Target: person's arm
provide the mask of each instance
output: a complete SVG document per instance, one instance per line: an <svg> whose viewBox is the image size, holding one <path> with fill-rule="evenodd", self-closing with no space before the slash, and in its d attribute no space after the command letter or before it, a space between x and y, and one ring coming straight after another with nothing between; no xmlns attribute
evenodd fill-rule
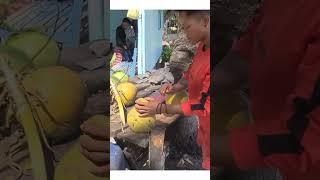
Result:
<svg viewBox="0 0 320 180"><path fill-rule="evenodd" d="M189 101L181 104L172 105L168 104L164 105L158 108L161 108L161 113L174 114L179 114L183 115L188 116L195 114L197 115L204 116L210 115L210 95L206 93L209 93L210 79L210 77L209 70L207 74L206 74L201 93L209 95L203 98L205 98L204 102L201 102L201 97L198 102L199 103L190 103ZM186 80L182 78L176 85L176 88L180 88L182 89L186 88L187 84Z"/></svg>
<svg viewBox="0 0 320 180"><path fill-rule="evenodd" d="M185 76L181 77L177 83L173 85L167 83L163 86L160 89L160 93L163 94L169 94L178 92L187 88L188 86L188 80L185 78L188 78L184 75ZM188 72L184 72L185 75Z"/></svg>
<svg viewBox="0 0 320 180"><path fill-rule="evenodd" d="M253 45L255 34L260 23L261 19L263 15L262 12L257 12L255 16L253 17L251 22L248 27L246 32L240 36L240 38L234 43L232 48L228 54L224 58L224 59L215 66L212 73L214 88L215 93L229 93L236 90L240 89L242 85L246 84L248 81L248 72L250 60L250 56ZM262 10L261 7L258 11Z"/></svg>
<svg viewBox="0 0 320 180"><path fill-rule="evenodd" d="M173 85L173 90L176 92L186 89L188 85L188 82L183 76L177 83Z"/></svg>
<svg viewBox="0 0 320 180"><path fill-rule="evenodd" d="M203 82L202 83L201 92L199 93L203 95L197 100L199 101L195 102L193 102L191 103L188 99L188 101L181 104L181 106L182 114L186 116L194 115L203 116L210 116L210 82L210 67L207 67L207 70L202 73L205 73Z"/></svg>
<svg viewBox="0 0 320 180"><path fill-rule="evenodd" d="M250 56L254 40L255 33L260 22L262 17L262 12L258 12L253 18L246 31L233 45L232 49L230 51L219 64L216 65L212 73L214 89L214 95L219 94L227 94L239 89L243 85L248 82L248 71L250 60ZM214 145L212 146L214 158L214 166L222 166L235 168L235 163L234 158L231 152L232 148L229 143L229 135L223 136L219 136L215 135L213 139ZM243 143L243 147L248 147L246 144L247 140L238 138L238 141ZM251 158L251 155L247 156Z"/></svg>
<svg viewBox="0 0 320 180"><path fill-rule="evenodd" d="M116 42L117 46L122 47L124 47L126 44L121 37L121 31L118 27L116 30Z"/></svg>
<svg viewBox="0 0 320 180"><path fill-rule="evenodd" d="M308 121L300 117L293 128L299 129L306 121L306 127L302 131L303 138L299 141L295 141L292 130L288 126L282 133L274 132L267 128L268 124L261 125L257 124L253 124L247 127L231 130L228 140L224 137L216 137L216 142L217 146L214 146L215 158L214 162L222 164L232 164L233 160L238 168L243 169L247 169L267 165L279 169L284 172L292 172L305 173L311 167L320 161L319 151L320 147L318 136L320 129L318 125L320 122L320 105L307 115ZM292 90L290 95L286 99L286 103L277 121L286 121L288 122L294 111L294 99L297 97L307 99L311 98L316 81L319 77L320 73L320 26L318 34L307 47L306 52L297 70L295 85ZM224 152L229 152L228 157L223 155ZM301 149L298 147L304 147ZM270 121L270 123L275 120Z"/></svg>
<svg viewBox="0 0 320 180"><path fill-rule="evenodd" d="M209 66L206 72L202 87L201 94L203 94L203 101L201 96L197 103L190 103L190 101L181 104L173 105L168 104L162 105L161 106L161 102L156 101L152 98L148 97L144 99L150 102L142 102L136 101L136 105L135 106L138 111L141 115L141 116L145 116L164 113L171 114L180 114L188 116L193 114L202 116L206 116L210 115L210 97L209 93L210 81L210 68ZM183 79L179 81L180 82L176 84L176 88L185 88L187 85L187 80L183 78ZM185 76L187 77L186 74L185 72Z"/></svg>
<svg viewBox="0 0 320 180"><path fill-rule="evenodd" d="M239 52L235 50L231 50L225 58L214 68L212 78L213 76L213 81L215 88L215 93L219 94L222 93L228 93L241 88L241 86L247 83L248 81L248 60L242 56Z"/></svg>

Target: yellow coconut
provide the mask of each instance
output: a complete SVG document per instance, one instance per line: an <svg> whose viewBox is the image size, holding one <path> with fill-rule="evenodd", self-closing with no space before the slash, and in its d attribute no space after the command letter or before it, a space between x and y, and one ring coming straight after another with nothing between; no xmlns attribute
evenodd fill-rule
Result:
<svg viewBox="0 0 320 180"><path fill-rule="evenodd" d="M156 122L155 116L141 117L140 116L139 112L137 112L135 108L132 108L129 112L127 116L127 122L132 131L136 132L137 133L144 133L148 132L155 126L155 122ZM140 98L136 101L147 101L144 99Z"/></svg>
<svg viewBox="0 0 320 180"><path fill-rule="evenodd" d="M98 177L94 175L89 172L89 166L93 165L91 161L90 161L81 154L80 149L80 145L77 143L71 147L63 157L61 161L58 164L55 170L54 180L108 180L111 178L107 177Z"/></svg>
<svg viewBox="0 0 320 180"><path fill-rule="evenodd" d="M43 127L47 137L58 141L68 136L73 134L79 130L80 121L79 120L79 116L85 105L85 88L79 76L66 68L58 66L51 66L53 67L42 68L33 72L24 78L23 85L26 90L32 94L32 104L36 107L36 111L39 116L41 124ZM41 100L42 104L38 102Z"/></svg>
<svg viewBox="0 0 320 180"><path fill-rule="evenodd" d="M137 89L135 85L133 83L127 82L121 82L117 87L117 89L121 98L122 101L125 106L129 106L133 104L137 93Z"/></svg>
<svg viewBox="0 0 320 180"><path fill-rule="evenodd" d="M186 91L185 90L172 94L167 94L166 97L166 104L180 104L187 101L188 100L188 96Z"/></svg>

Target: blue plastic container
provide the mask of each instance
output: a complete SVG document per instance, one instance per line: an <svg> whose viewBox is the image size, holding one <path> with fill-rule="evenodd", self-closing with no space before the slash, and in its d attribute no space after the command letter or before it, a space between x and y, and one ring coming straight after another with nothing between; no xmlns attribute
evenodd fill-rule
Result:
<svg viewBox="0 0 320 180"><path fill-rule="evenodd" d="M127 162L124 156L122 149L116 144L110 143L110 169L113 170L124 170L129 169L128 163Z"/></svg>

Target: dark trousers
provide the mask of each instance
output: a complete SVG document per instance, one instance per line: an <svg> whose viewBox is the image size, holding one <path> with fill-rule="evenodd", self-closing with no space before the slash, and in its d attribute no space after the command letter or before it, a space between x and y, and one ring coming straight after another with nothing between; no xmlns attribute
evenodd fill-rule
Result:
<svg viewBox="0 0 320 180"><path fill-rule="evenodd" d="M123 53L124 61L132 62L133 61L132 56L133 58L134 48L132 48L130 49L124 50Z"/></svg>

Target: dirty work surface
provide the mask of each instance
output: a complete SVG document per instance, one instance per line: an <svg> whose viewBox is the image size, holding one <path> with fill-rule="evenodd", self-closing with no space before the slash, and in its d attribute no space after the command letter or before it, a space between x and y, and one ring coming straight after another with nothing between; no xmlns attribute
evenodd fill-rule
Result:
<svg viewBox="0 0 320 180"><path fill-rule="evenodd" d="M166 129L164 145L164 151L165 161L164 168L168 170L188 170L201 169L201 164L202 160L201 155L201 151L200 147L196 144L196 140L197 119L193 117L180 117L174 116L169 120L167 125L163 125L166 123L161 123L161 120L165 122L163 115L161 115L158 122L158 126L168 126ZM116 131L112 125L117 122L111 122L111 132L114 132L113 136L116 137L118 143L122 148L132 170L133 169L149 169L148 164L149 163L148 158L149 151L148 147L150 134L137 134L131 131L129 127L124 127L124 132L122 132L121 127L121 121L118 117L118 128ZM174 120L177 118L176 122Z"/></svg>

